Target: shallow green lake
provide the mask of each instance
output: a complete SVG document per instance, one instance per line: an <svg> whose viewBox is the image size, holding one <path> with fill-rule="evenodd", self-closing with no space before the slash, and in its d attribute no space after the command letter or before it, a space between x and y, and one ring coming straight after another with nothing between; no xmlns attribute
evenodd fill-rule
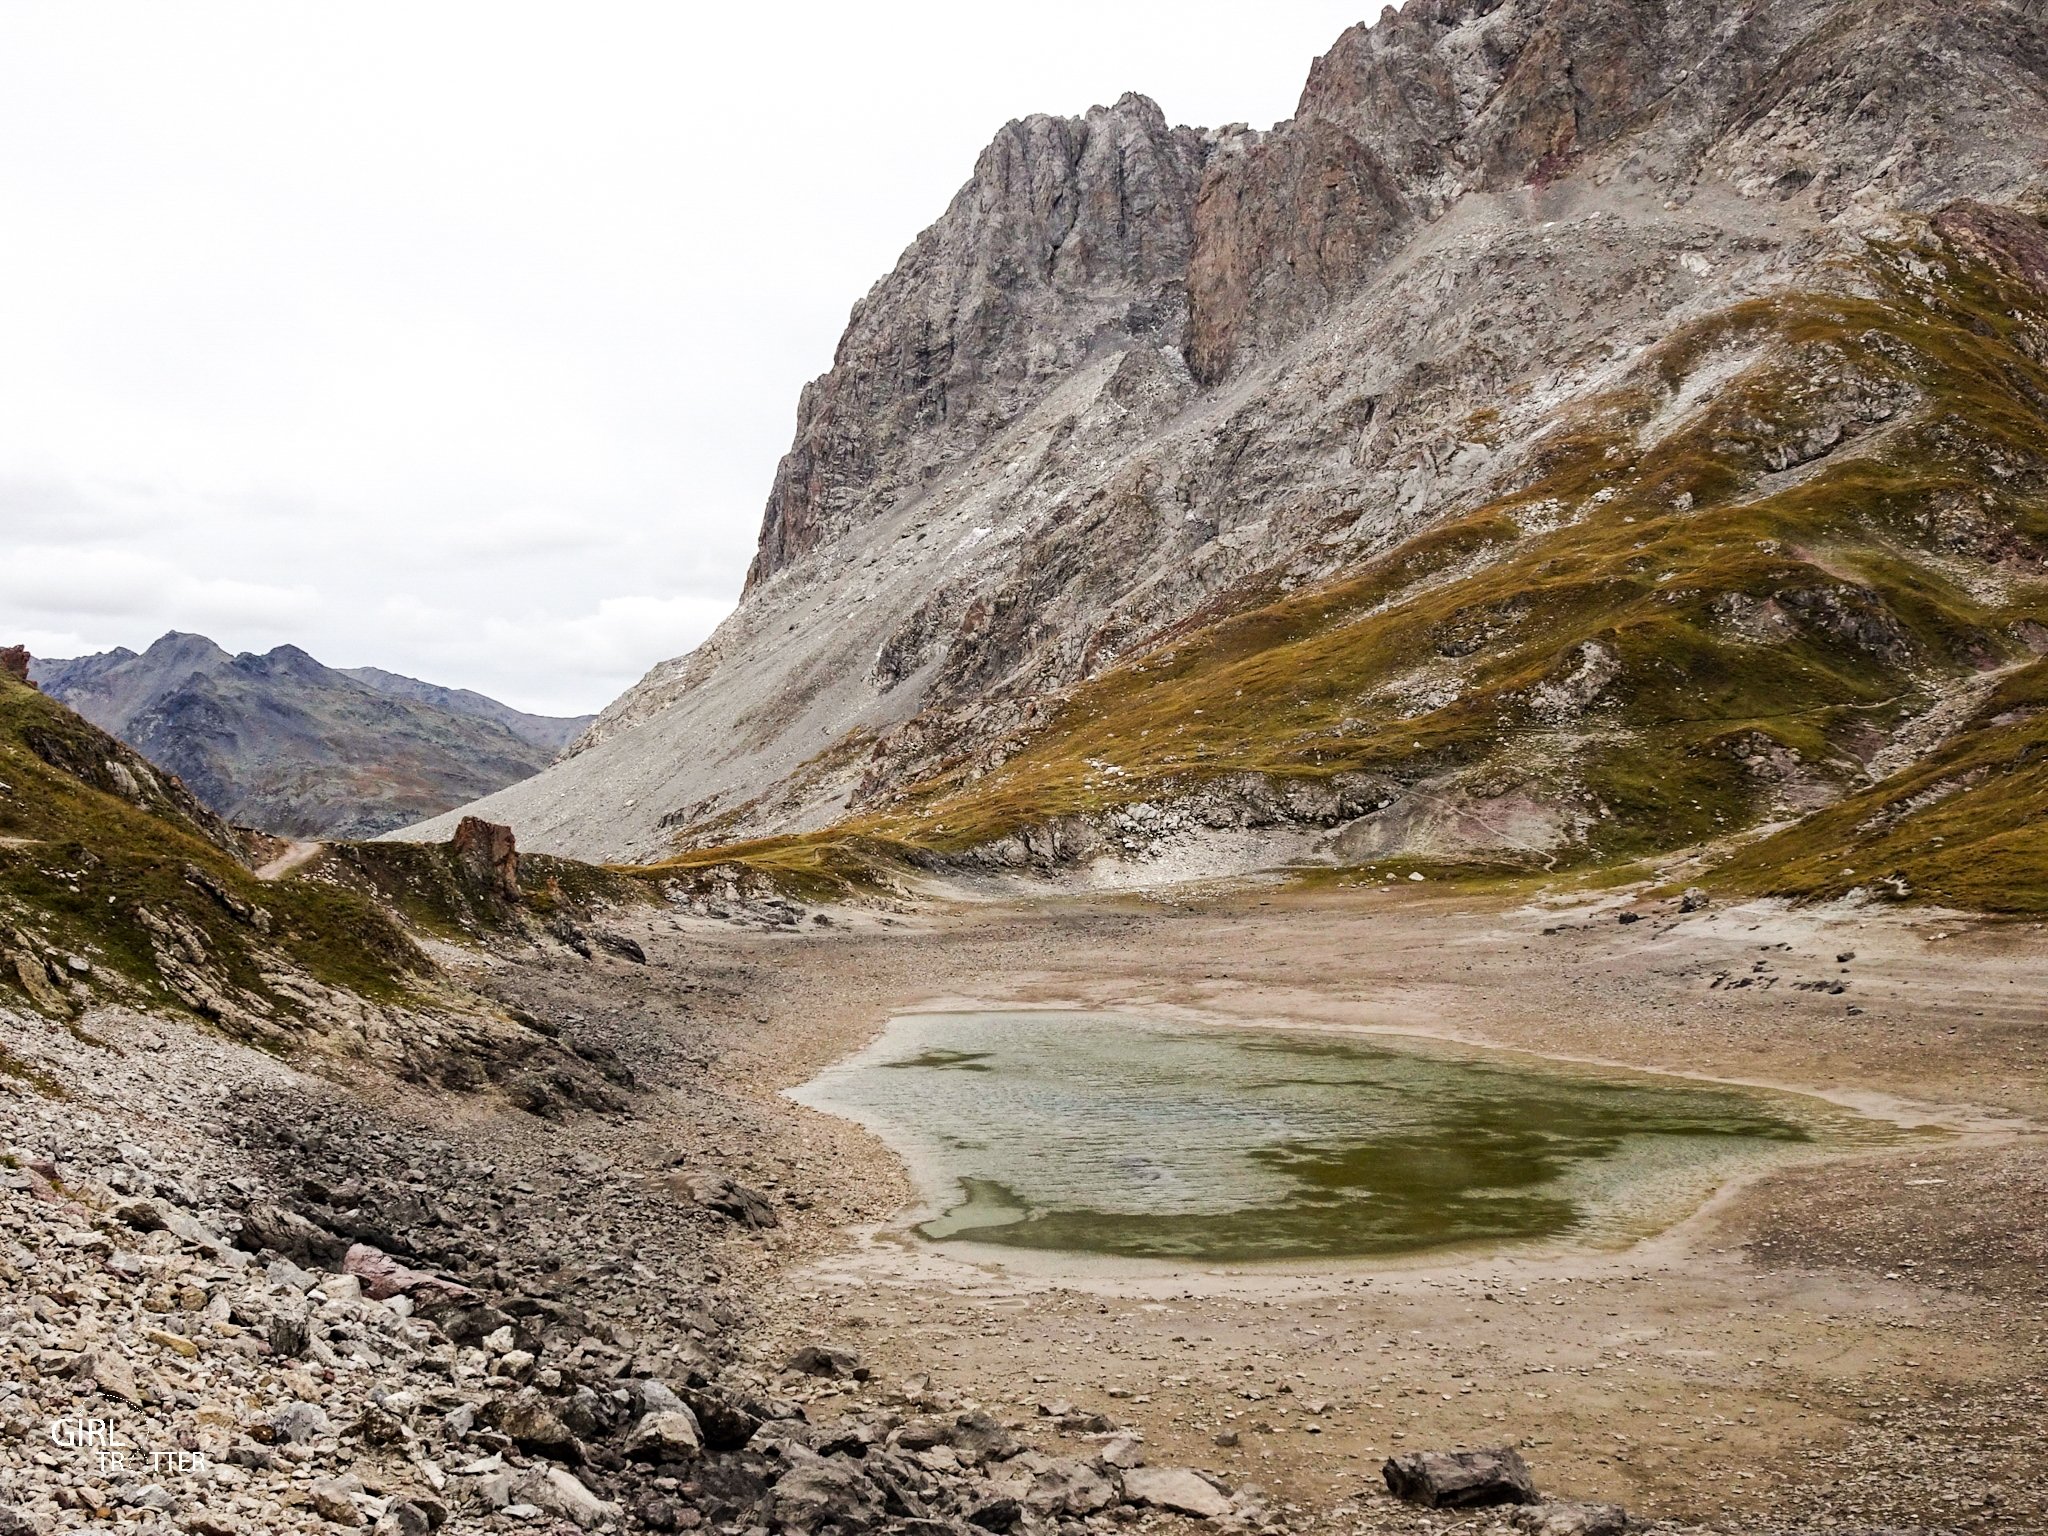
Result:
<svg viewBox="0 0 2048 1536"><path fill-rule="evenodd" d="M901 1154L919 1179L930 1216L915 1229L926 1239L1159 1259L1226 1262L1389 1255L1459 1245L1565 1238L1617 1246L1680 1219L1730 1176L1766 1162L1897 1140L1908 1133L1813 1099L1636 1074L1599 1073L1385 1038L1255 1029L1192 1028L1097 1013L904 1015L874 1045L793 1092L798 1101L869 1125Z"/></svg>

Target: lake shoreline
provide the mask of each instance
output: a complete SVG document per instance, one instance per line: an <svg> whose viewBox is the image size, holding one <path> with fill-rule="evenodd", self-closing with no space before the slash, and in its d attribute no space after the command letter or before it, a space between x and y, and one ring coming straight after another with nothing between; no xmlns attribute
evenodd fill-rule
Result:
<svg viewBox="0 0 2048 1536"><path fill-rule="evenodd" d="M2042 1373L2028 1266L2003 1258L2039 1244L2020 1214L2048 1197L2048 1093L2036 1042L2048 995L2041 930L1921 910L1789 909L1770 902L1618 925L1628 894L1292 893L1266 886L1188 896L935 904L825 938L741 941L762 967L744 1003L765 1020L724 1061L734 1080L775 1104L794 1146L830 1147L834 1182L866 1216L792 1231L778 1267L762 1273L765 1311L827 1308L877 1369L926 1372L947 1389L1027 1419L1052 1392L1139 1428L1155 1462L1187 1461L1323 1503L1353 1496L1389 1450L1519 1438L1548 1488L1623 1501L1649 1515L1780 1525L1841 1506L1808 1466L1819 1456L1870 1511L1926 1509L1929 1446L1956 1442L1933 1418L1979 1415L1969 1445L2011 1445L2012 1395ZM979 1263L892 1240L886 1229L916 1194L904 1166L882 1139L782 1096L874 1039L896 1012L1073 1007L1225 1023L1446 1038L1451 1043L1806 1094L1908 1123L1939 1121L1960 1134L1939 1154L1836 1159L1735 1180L1672 1230L1621 1253L1476 1255L1290 1278L1213 1270L1106 1276L1066 1264ZM1313 1423L1267 1410L1313 1394L1333 1405ZM1247 1378L1265 1397L1254 1404L1229 1385Z"/></svg>

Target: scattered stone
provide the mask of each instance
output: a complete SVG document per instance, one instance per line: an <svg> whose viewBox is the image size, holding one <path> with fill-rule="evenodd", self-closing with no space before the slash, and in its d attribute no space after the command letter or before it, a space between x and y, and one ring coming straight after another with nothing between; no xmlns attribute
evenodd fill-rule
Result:
<svg viewBox="0 0 2048 1536"><path fill-rule="evenodd" d="M1678 909L1684 913L1696 912L1709 906L1709 898L1704 889L1695 886L1684 888Z"/></svg>
<svg viewBox="0 0 2048 1536"><path fill-rule="evenodd" d="M1515 1511L1510 1518L1515 1528L1529 1536L1623 1536L1629 1523L1626 1511L1620 1506L1611 1504L1559 1501L1526 1506Z"/></svg>
<svg viewBox="0 0 2048 1536"><path fill-rule="evenodd" d="M870 1373L855 1354L843 1350L817 1345L807 1345L796 1351L785 1365L786 1370L801 1374L838 1379L867 1380Z"/></svg>

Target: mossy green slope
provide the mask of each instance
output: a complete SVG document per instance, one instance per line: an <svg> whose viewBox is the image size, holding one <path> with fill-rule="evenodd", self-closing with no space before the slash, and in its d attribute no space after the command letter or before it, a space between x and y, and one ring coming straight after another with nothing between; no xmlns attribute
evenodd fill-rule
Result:
<svg viewBox="0 0 2048 1536"><path fill-rule="evenodd" d="M368 896L319 880L260 881L229 851L227 830L130 750L36 690L0 676L0 926L0 990L55 1012L109 999L210 1014L217 1024L272 1045L287 1045L305 1008L305 980L373 999L399 998L431 968L405 932ZM194 975L209 977L225 1008L190 983Z"/></svg>
<svg viewBox="0 0 2048 1536"><path fill-rule="evenodd" d="M1733 889L1804 898L1843 896L1858 890L1888 898L1921 900L1971 910L2020 915L2048 914L2048 663L2035 662L2003 679L1966 724L1930 758L1739 852L1716 876Z"/></svg>

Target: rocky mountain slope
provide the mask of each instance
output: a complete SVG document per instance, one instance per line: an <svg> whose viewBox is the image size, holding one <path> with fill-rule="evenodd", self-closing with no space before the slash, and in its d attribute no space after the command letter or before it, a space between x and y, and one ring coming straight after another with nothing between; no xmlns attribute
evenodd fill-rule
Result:
<svg viewBox="0 0 2048 1536"><path fill-rule="evenodd" d="M1296 862L1357 866L1624 859L1723 840L1839 806L1798 841L1751 851L1746 878L1773 889L1870 882L1910 891L1961 867L1927 817L1953 802L2024 844L1977 891L2032 909L2032 700L2048 638L2048 237L2041 220L2048 133L2048 35L2037 8L2004 0L1665 0L1412 0L1317 59L1293 119L1267 132L1171 128L1147 99L1004 127L948 210L855 309L831 371L805 390L740 610L697 652L661 666L603 714L567 760L477 807L542 848L647 861L728 845L796 869L891 853L974 866L1206 871Z"/></svg>
<svg viewBox="0 0 2048 1536"><path fill-rule="evenodd" d="M589 722L527 715L478 694L445 688L371 668L343 671L327 668L296 647L232 656L203 636L170 633L140 654L124 649L68 660L36 659L31 673L41 687L187 783L204 804L233 822L288 836L366 837L458 804L536 773Z"/></svg>
<svg viewBox="0 0 2048 1536"><path fill-rule="evenodd" d="M390 696L422 703L444 712L499 724L518 738L538 748L558 754L588 728L596 716L552 717L527 713L472 690L444 687L371 666L337 669L342 674Z"/></svg>

